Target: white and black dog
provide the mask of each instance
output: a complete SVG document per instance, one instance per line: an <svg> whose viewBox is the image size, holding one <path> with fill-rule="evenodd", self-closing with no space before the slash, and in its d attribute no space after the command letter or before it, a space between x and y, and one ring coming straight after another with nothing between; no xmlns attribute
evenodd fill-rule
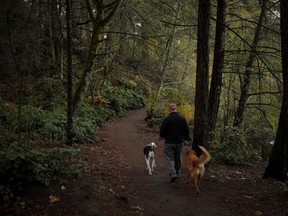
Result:
<svg viewBox="0 0 288 216"><path fill-rule="evenodd" d="M149 170L149 175L152 175L152 173L154 169L156 166L155 157L155 153L154 149L157 148L156 144L153 142L149 144L144 147L144 152L147 168L148 172Z"/></svg>

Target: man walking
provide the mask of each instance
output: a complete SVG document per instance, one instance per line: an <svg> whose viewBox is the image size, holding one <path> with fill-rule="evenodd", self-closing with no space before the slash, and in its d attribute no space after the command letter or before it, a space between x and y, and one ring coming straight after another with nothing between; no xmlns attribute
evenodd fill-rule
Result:
<svg viewBox="0 0 288 216"><path fill-rule="evenodd" d="M175 180L179 177L179 173L182 165L182 150L184 143L184 141L189 139L190 132L189 131L189 127L186 119L177 112L177 108L175 103L171 103L169 106L169 116L165 117L161 125L160 130L160 137L165 139L165 142L163 150L165 158L167 162L168 170L171 183L176 181Z"/></svg>

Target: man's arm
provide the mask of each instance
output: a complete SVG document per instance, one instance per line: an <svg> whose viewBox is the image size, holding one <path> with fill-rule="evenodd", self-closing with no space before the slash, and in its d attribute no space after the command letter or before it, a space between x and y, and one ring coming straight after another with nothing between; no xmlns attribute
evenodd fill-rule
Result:
<svg viewBox="0 0 288 216"><path fill-rule="evenodd" d="M160 128L160 136L161 138L165 138L166 134L166 124L164 119L163 121Z"/></svg>

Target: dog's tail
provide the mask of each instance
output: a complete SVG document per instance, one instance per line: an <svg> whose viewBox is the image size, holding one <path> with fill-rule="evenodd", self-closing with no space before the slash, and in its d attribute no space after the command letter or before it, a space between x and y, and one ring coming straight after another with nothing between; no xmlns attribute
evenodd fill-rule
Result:
<svg viewBox="0 0 288 216"><path fill-rule="evenodd" d="M205 164L211 160L211 157L208 151L204 147L199 145L198 147L201 149L202 153L200 157L199 158L199 164Z"/></svg>

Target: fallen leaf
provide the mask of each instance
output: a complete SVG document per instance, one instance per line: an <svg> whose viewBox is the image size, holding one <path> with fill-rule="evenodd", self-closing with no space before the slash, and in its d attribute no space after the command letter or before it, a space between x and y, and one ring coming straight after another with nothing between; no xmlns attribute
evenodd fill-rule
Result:
<svg viewBox="0 0 288 216"><path fill-rule="evenodd" d="M245 195L244 194L244 198L251 199L255 198L253 196Z"/></svg>
<svg viewBox="0 0 288 216"><path fill-rule="evenodd" d="M257 216L259 216L263 215L262 211L256 210L254 214Z"/></svg>
<svg viewBox="0 0 288 216"><path fill-rule="evenodd" d="M115 193L112 188L109 188L109 192L111 192L114 196Z"/></svg>
<svg viewBox="0 0 288 216"><path fill-rule="evenodd" d="M60 197L58 196L50 195L49 198L49 203L53 203L58 202L60 201Z"/></svg>
<svg viewBox="0 0 288 216"><path fill-rule="evenodd" d="M142 207L138 206L132 206L131 208L135 210L141 211L145 211L144 210Z"/></svg>

